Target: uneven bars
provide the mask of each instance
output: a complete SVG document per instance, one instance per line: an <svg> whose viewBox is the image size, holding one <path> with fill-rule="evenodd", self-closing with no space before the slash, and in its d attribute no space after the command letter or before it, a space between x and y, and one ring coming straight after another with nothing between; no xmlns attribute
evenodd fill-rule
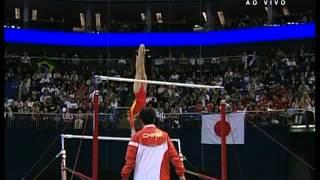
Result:
<svg viewBox="0 0 320 180"><path fill-rule="evenodd" d="M100 79L105 81L108 80L114 81L129 82L140 82L150 84L164 85L171 86L177 86L184 87L195 88L212 89L224 89L224 87L222 86L211 86L207 85L193 84L181 83L169 82L161 81L145 80L135 79L125 78L111 77L107 76L103 76L95 75L95 78L100 78Z"/></svg>
<svg viewBox="0 0 320 180"><path fill-rule="evenodd" d="M83 135L79 135L65 134L61 134L62 137L69 139L93 139L93 137L91 136ZM131 139L132 138L120 137L116 137L102 136L98 136L98 139L103 140L120 141L130 141ZM172 141L177 142L180 144L180 139L171 139Z"/></svg>
<svg viewBox="0 0 320 180"><path fill-rule="evenodd" d="M93 136L81 135L64 134L61 134L62 140L63 138L70 139L93 139ZM98 139L103 140L120 141L130 141L131 139L132 138L120 137L114 137L102 136L98 136ZM176 142L177 142L178 146L178 152L181 153L182 153L181 150L181 144L180 139L171 139L171 141ZM64 148L64 139L62 143L63 145Z"/></svg>

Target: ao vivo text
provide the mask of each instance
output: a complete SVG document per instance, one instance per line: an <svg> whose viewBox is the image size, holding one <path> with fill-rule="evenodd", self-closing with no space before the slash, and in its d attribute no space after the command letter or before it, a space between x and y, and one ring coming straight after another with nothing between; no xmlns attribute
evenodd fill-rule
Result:
<svg viewBox="0 0 320 180"><path fill-rule="evenodd" d="M286 1L284 0L263 0L263 2L265 6L272 5L279 5L283 6L286 5ZM262 0L258 1L259 0L246 0L246 6L253 5L255 6L262 2Z"/></svg>

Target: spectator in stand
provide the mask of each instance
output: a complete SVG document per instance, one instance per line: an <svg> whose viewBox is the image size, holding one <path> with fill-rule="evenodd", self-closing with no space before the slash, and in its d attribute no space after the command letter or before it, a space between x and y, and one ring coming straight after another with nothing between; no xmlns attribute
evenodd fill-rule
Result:
<svg viewBox="0 0 320 180"><path fill-rule="evenodd" d="M51 97L49 93L49 90L44 90L44 91L40 97L40 103L42 103L46 101L47 101L48 98L52 98Z"/></svg>
<svg viewBox="0 0 320 180"><path fill-rule="evenodd" d="M45 94L45 93L49 94L50 92L51 94L49 84L47 84L41 88L41 93Z"/></svg>
<svg viewBox="0 0 320 180"><path fill-rule="evenodd" d="M74 82L78 81L79 79L78 74L75 72L77 71L73 71L70 76L70 80Z"/></svg>
<svg viewBox="0 0 320 180"><path fill-rule="evenodd" d="M113 98L111 102L111 108L115 109L118 108L118 98Z"/></svg>
<svg viewBox="0 0 320 180"><path fill-rule="evenodd" d="M28 112L31 112L31 109L34 103L29 96L24 103L24 107L27 107L28 108Z"/></svg>
<svg viewBox="0 0 320 180"><path fill-rule="evenodd" d="M49 74L48 73L44 73L42 76L41 81L40 79L40 84L49 84L51 81L50 77L49 79Z"/></svg>
<svg viewBox="0 0 320 180"><path fill-rule="evenodd" d="M78 109L78 103L75 98L73 94L70 95L70 99L69 104L67 101L67 107L70 111L72 113L76 113Z"/></svg>
<svg viewBox="0 0 320 180"><path fill-rule="evenodd" d="M202 112L203 108L201 101L199 100L196 105L196 107L195 111L199 113Z"/></svg>
<svg viewBox="0 0 320 180"><path fill-rule="evenodd" d="M225 83L224 85L226 90L228 91L230 90L233 77L233 73L230 67L229 67L227 71L224 76L224 83Z"/></svg>
<svg viewBox="0 0 320 180"><path fill-rule="evenodd" d="M82 118L83 114L82 116L82 112L80 109L77 113L76 118L74 122L74 129L82 129L83 128L83 124L84 120Z"/></svg>
<svg viewBox="0 0 320 180"><path fill-rule="evenodd" d="M39 112L40 114L40 108L38 103L34 103L31 109L31 114L32 112L31 117L31 119L34 121L38 121L40 116Z"/></svg>
<svg viewBox="0 0 320 180"><path fill-rule="evenodd" d="M212 101L207 101L206 106L206 110L207 108L208 113L213 113L214 111L214 103L213 105Z"/></svg>
<svg viewBox="0 0 320 180"><path fill-rule="evenodd" d="M66 124L72 123L72 122L74 118L73 114L69 112L69 109L64 107L62 111L63 111L62 118L64 123L68 123Z"/></svg>
<svg viewBox="0 0 320 180"><path fill-rule="evenodd" d="M72 58L72 64L77 67L78 66L80 62L80 58L79 58L78 54L74 54L74 56Z"/></svg>
<svg viewBox="0 0 320 180"><path fill-rule="evenodd" d="M25 50L23 57L22 55L21 60L25 68L27 68L27 69L31 67L31 63L30 59L31 59L28 55L28 54Z"/></svg>
<svg viewBox="0 0 320 180"><path fill-rule="evenodd" d="M53 74L53 79L56 80L54 81L61 80L62 77L60 72L59 71L55 71Z"/></svg>
<svg viewBox="0 0 320 180"><path fill-rule="evenodd" d="M49 88L49 93L53 96L59 96L60 91L57 87L56 84L52 84L50 90Z"/></svg>
<svg viewBox="0 0 320 180"><path fill-rule="evenodd" d="M47 99L47 108L49 113L59 113L60 111L59 110L58 103L57 105L51 97Z"/></svg>
<svg viewBox="0 0 320 180"><path fill-rule="evenodd" d="M176 72L174 73L170 76L169 81L176 82L180 81L179 80L179 76L180 77L178 73L179 72Z"/></svg>
<svg viewBox="0 0 320 180"><path fill-rule="evenodd" d="M11 107L8 107L7 109L7 113L5 115L6 117L9 121L10 123L10 121L15 119L14 118L13 112Z"/></svg>
<svg viewBox="0 0 320 180"><path fill-rule="evenodd" d="M16 101L14 102L16 103L14 103L17 110L17 112L23 112L24 103L23 102L21 98L17 98L19 99Z"/></svg>

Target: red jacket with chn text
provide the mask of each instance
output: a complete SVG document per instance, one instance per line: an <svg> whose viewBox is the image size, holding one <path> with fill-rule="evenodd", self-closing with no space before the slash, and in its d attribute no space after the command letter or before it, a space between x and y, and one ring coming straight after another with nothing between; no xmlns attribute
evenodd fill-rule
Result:
<svg viewBox="0 0 320 180"><path fill-rule="evenodd" d="M181 160L171 140L167 133L157 128L152 124L144 126L142 130L138 131L132 138L128 145L126 156L126 162L121 172L121 176L124 178L128 178L133 170L134 168L134 179L137 180L143 179L146 180L170 180L170 160L173 165L178 176L184 176L185 169Z"/></svg>

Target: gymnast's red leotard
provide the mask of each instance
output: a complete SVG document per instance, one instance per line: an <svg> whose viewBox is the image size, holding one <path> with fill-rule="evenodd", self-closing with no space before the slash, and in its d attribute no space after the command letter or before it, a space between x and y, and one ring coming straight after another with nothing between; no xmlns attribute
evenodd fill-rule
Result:
<svg viewBox="0 0 320 180"><path fill-rule="evenodd" d="M146 90L145 92L144 87L142 84L138 92L136 93L135 94L135 99L130 109L130 113L132 118L136 117L145 106L146 108Z"/></svg>

